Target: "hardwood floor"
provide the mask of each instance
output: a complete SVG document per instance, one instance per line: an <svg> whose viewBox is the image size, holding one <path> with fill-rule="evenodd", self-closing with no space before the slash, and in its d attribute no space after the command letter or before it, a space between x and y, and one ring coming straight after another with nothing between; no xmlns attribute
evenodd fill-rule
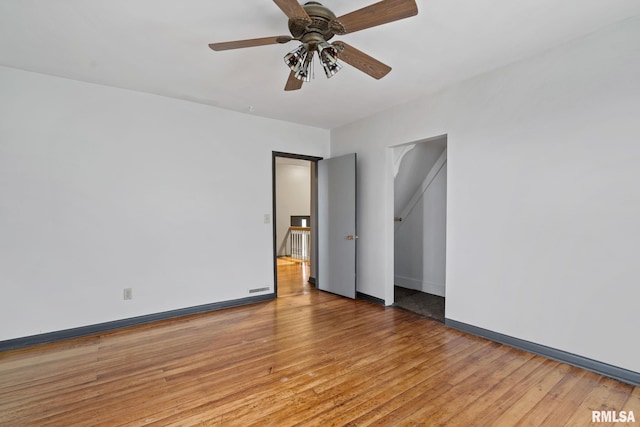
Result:
<svg viewBox="0 0 640 427"><path fill-rule="evenodd" d="M515 426L520 425L582 426L591 424L591 410L634 411L636 419L640 419L640 389L602 376L456 331L432 320L402 310L381 307L365 301L346 299L301 286L302 264L281 265L278 288L282 295L278 300L120 330L116 332L0 353L0 426L147 426L266 425L284 426L379 425Z"/></svg>
<svg viewBox="0 0 640 427"><path fill-rule="evenodd" d="M310 266L309 262L303 262L287 258L278 258L277 262L278 268L277 274L278 276L278 288L277 292L279 297L299 295L306 294L315 289L313 286L308 283L310 272Z"/></svg>

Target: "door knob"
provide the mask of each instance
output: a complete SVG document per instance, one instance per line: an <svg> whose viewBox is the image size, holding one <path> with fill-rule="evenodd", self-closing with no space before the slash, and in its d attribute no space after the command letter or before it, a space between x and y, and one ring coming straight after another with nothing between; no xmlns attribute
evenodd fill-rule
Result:
<svg viewBox="0 0 640 427"><path fill-rule="evenodd" d="M358 239L358 236L356 235L347 235L346 238L348 240L354 240Z"/></svg>

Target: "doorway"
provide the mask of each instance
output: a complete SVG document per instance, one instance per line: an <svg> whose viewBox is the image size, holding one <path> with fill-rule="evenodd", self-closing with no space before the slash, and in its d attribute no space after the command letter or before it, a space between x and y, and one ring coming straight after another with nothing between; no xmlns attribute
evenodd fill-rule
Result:
<svg viewBox="0 0 640 427"><path fill-rule="evenodd" d="M446 282L445 272L446 262L446 231L447 145L446 135L417 143L394 148L394 306L409 310L444 323L445 314Z"/></svg>
<svg viewBox="0 0 640 427"><path fill-rule="evenodd" d="M289 153L273 152L272 158L273 198L274 273L274 289L278 297L296 295L309 293L315 285L317 258L317 210L316 206L317 194L317 162L322 158Z"/></svg>

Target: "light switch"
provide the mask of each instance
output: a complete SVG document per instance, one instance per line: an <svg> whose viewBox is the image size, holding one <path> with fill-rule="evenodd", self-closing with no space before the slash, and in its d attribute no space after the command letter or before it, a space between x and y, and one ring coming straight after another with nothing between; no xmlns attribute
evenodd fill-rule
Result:
<svg viewBox="0 0 640 427"><path fill-rule="evenodd" d="M264 214L264 224L269 224L270 222L270 214Z"/></svg>

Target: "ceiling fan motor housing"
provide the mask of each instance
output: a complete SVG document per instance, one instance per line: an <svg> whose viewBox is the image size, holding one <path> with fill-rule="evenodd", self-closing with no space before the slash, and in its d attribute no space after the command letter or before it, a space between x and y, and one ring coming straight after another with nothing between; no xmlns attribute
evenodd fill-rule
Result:
<svg viewBox="0 0 640 427"><path fill-rule="evenodd" d="M311 24L304 18L291 18L288 23L290 32L294 38L300 38L301 43L309 43L311 50L315 50L317 43L330 40L335 34L331 28L330 23L335 20L336 16L333 12L318 2L310 1L302 5L311 20Z"/></svg>

